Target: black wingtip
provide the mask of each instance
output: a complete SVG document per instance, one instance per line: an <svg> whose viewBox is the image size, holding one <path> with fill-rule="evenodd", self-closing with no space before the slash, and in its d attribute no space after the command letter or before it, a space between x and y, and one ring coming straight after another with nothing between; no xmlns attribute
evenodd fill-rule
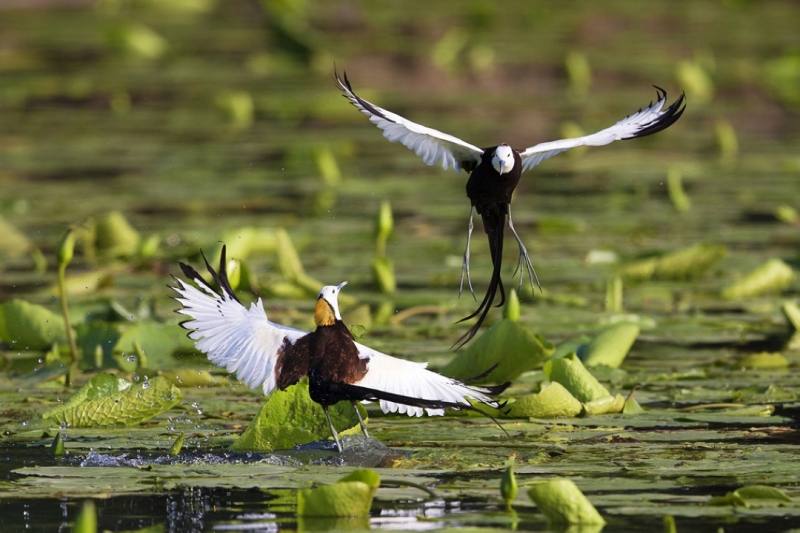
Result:
<svg viewBox="0 0 800 533"><path fill-rule="evenodd" d="M682 115L686 108L686 97L684 91L678 99L665 109L662 115L649 126L639 131L634 135L627 139L639 138L657 133L669 127L676 122ZM659 101L666 100L667 94L665 90L659 87L654 85L657 91Z"/></svg>
<svg viewBox="0 0 800 533"><path fill-rule="evenodd" d="M201 253L207 269L211 275L213 280L216 282L225 293L229 297L236 302L241 303L237 296L235 295L227 275L226 264L227 264L226 253L226 245L223 244L220 257L220 261L219 272L216 273L201 250Z"/></svg>

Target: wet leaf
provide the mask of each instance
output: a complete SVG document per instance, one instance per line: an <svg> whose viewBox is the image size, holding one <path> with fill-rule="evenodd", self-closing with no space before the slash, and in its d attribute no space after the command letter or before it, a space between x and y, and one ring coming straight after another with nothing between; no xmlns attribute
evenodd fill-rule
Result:
<svg viewBox="0 0 800 533"><path fill-rule="evenodd" d="M760 295L765 293L778 292L789 286L795 280L795 275L791 267L781 260L774 258L757 268L737 282L725 288L722 292L722 297L731 300L737 300Z"/></svg>
<svg viewBox="0 0 800 533"><path fill-rule="evenodd" d="M181 392L166 379L159 377L136 384L109 374L98 374L72 395L65 403L46 412L41 416L44 420L56 423L64 423L71 427L133 426L138 424L168 410L179 402L182 397Z"/></svg>
<svg viewBox="0 0 800 533"><path fill-rule="evenodd" d="M543 368L546 376L552 381L560 383L579 401L585 403L610 396L609 392L584 366L576 354L573 353L565 357L548 361Z"/></svg>
<svg viewBox="0 0 800 533"><path fill-rule="evenodd" d="M44 351L55 343L64 344L67 340L65 323L63 317L42 306L30 303L23 300L15 299L5 302L0 308L0 338L17 350Z"/></svg>
<svg viewBox="0 0 800 533"><path fill-rule="evenodd" d="M330 438L330 431L322 407L310 399L307 382L301 382L282 391L274 392L241 436L230 447L235 451L270 451L290 448L297 445ZM358 426L358 418L349 402L341 402L329 408L333 424L340 434L346 430Z"/></svg>
<svg viewBox="0 0 800 533"><path fill-rule="evenodd" d="M793 500L782 491L773 487L762 485L753 485L743 487L728 493L724 496L710 498L706 505L713 506L754 507L754 506L777 505L784 503L791 503Z"/></svg>
<svg viewBox="0 0 800 533"><path fill-rule="evenodd" d="M501 479L500 488L501 495L508 507L516 498L518 493L518 485L513 470L513 466L509 466L504 472Z"/></svg>
<svg viewBox="0 0 800 533"><path fill-rule="evenodd" d="M356 470L333 484L309 489L300 489L297 494L297 516L328 517L368 516L374 496L380 484L380 476L373 470Z"/></svg>
<svg viewBox="0 0 800 533"><path fill-rule="evenodd" d="M555 351L555 346L540 335L532 333L516 322L506 318L498 322L454 357L442 370L443 374L460 379L470 379L483 374L496 365L495 369L487 376L479 381L500 383L513 380L522 373L536 368Z"/></svg>
<svg viewBox="0 0 800 533"><path fill-rule="evenodd" d="M541 483L536 485L528 491L528 495L534 502L547 519L549 524L593 524L604 525L606 522L591 503L580 490L573 481L565 478L560 478Z"/></svg>
<svg viewBox="0 0 800 533"><path fill-rule="evenodd" d="M587 345L583 349L581 353L581 359L586 366L593 366L604 365L611 368L617 368L621 365L640 332L639 325L627 323L620 323L607 329L601 333Z"/></svg>
<svg viewBox="0 0 800 533"><path fill-rule="evenodd" d="M55 437L51 445L50 450L52 455L56 457L60 457L66 454L63 438L60 432L58 432Z"/></svg>
<svg viewBox="0 0 800 533"><path fill-rule="evenodd" d="M174 456L178 456L184 444L185 440L185 435L182 431L170 448L169 455Z"/></svg>
<svg viewBox="0 0 800 533"><path fill-rule="evenodd" d="M572 394L559 383L553 382L542 388L541 392L520 398L510 404L508 416L512 418L560 418L577 416L582 411L582 405Z"/></svg>

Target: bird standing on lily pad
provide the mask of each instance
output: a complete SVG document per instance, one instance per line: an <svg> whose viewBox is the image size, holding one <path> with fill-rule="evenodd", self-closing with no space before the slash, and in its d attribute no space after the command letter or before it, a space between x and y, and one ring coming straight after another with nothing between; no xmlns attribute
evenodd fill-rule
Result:
<svg viewBox="0 0 800 533"><path fill-rule="evenodd" d="M477 317L476 323L455 342L461 346L473 337L483 322L499 290L501 299L497 306L502 306L505 299L505 292L500 276L503 246L503 237L506 220L519 248L520 286L526 270L533 289L534 279L541 288L527 251L513 225L510 207L511 198L523 171L529 170L541 162L559 153L579 146L602 146L617 140L626 140L650 135L667 128L679 119L685 108L685 96L681 95L673 104L665 108L667 95L665 91L657 87L657 100L644 109L630 115L610 127L590 135L537 144L520 151L505 144L480 148L451 135L423 126L375 105L356 95L346 75L340 77L336 71L335 80L346 98L374 124L382 130L385 137L392 142L399 142L414 151L428 165L440 164L444 170L451 167L458 173L462 168L469 173L466 189L471 205L467 243L464 255L459 295L462 291L465 277L470 291L474 297L469 270L469 248L475 210L481 217L488 237L493 267L493 272L484 298L477 309L461 321Z"/></svg>
<svg viewBox="0 0 800 533"><path fill-rule="evenodd" d="M425 410L429 415L443 415L446 408L484 412L472 406L469 399L499 410L504 405L488 396L501 393L510 383L492 387L473 387L426 369L427 363L410 362L387 355L357 343L342 320L338 305L338 295L346 283L323 287L318 296L314 317L317 328L311 333L273 323L268 319L261 300L247 308L239 300L232 289L226 273L226 250L223 246L218 273L206 262L206 267L220 291L215 290L190 266L180 263L184 275L195 283L197 287L179 278L174 289L179 295L174 298L183 306L176 311L191 318L181 324L200 351L204 352L212 362L227 369L252 388L261 386L267 395L276 389L284 390L308 375L310 398L322 406L338 450L343 450L327 408L341 401L350 401L356 410L364 436L370 437L355 403L362 401L378 401L383 412L398 412L420 417Z"/></svg>

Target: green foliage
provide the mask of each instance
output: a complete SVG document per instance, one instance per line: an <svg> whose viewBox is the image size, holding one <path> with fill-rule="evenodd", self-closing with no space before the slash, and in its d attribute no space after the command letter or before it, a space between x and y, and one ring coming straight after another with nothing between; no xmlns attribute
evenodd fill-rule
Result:
<svg viewBox="0 0 800 533"><path fill-rule="evenodd" d="M98 374L78 390L61 405L43 413L42 419L59 424L64 423L71 427L98 427L131 426L136 425L170 409L182 399L182 393L166 379L157 377L133 385L126 380L109 374Z"/></svg>
<svg viewBox="0 0 800 533"><path fill-rule="evenodd" d="M781 490L770 486L760 485L750 485L738 489L720 497L712 497L706 504L712 506L756 507L771 506L779 506L786 503L791 503L794 501Z"/></svg>
<svg viewBox="0 0 800 533"><path fill-rule="evenodd" d="M185 435L182 431L170 448L169 453L170 456L178 456L183 447L185 440Z"/></svg>
<svg viewBox="0 0 800 533"><path fill-rule="evenodd" d="M32 250L33 245L27 237L18 229L13 225L5 220L0 214L0 258L11 257L17 257L22 256Z"/></svg>
<svg viewBox="0 0 800 533"><path fill-rule="evenodd" d="M699 278L728 255L728 249L722 245L700 243L659 257L635 262L628 265L623 269L623 275L631 279L689 280Z"/></svg>
<svg viewBox="0 0 800 533"><path fill-rule="evenodd" d="M330 432L324 412L319 404L312 401L308 393L308 385L305 380L282 391L274 391L244 432L230 447L235 451L269 451L285 449L330 437ZM332 422L340 434L346 430L358 426L358 418L349 402L341 402L329 408Z"/></svg>
<svg viewBox="0 0 800 533"><path fill-rule="evenodd" d="M522 397L510 404L507 416L511 418L560 418L577 416L582 410L582 404L565 388L560 383L554 382L543 387L539 393Z"/></svg>
<svg viewBox="0 0 800 533"><path fill-rule="evenodd" d="M584 366L576 354L573 353L562 358L548 361L544 367L545 374L551 381L559 383L581 402L586 403L610 396L609 392Z"/></svg>
<svg viewBox="0 0 800 533"><path fill-rule="evenodd" d="M565 478L560 478L537 484L528 491L528 495L536 504L541 513L545 515L549 524L554 525L579 524L584 525L604 525L606 522L573 481Z"/></svg>
<svg viewBox="0 0 800 533"><path fill-rule="evenodd" d="M4 303L0 308L0 339L14 347L14 349L25 351L45 351L55 343L63 344L67 342L66 329L64 319L43 306L33 304L23 300L14 299Z"/></svg>
<svg viewBox="0 0 800 533"><path fill-rule="evenodd" d="M94 502L91 500L85 500L82 505L74 526L72 530L75 533L97 533L97 515Z"/></svg>
<svg viewBox="0 0 800 533"><path fill-rule="evenodd" d="M584 364L589 367L593 366L604 365L611 368L619 368L624 360L640 332L639 326L628 323L619 323L605 330L583 348L581 352L581 357Z"/></svg>
<svg viewBox="0 0 800 533"><path fill-rule="evenodd" d="M583 404L583 413L588 416L610 414L623 412L626 402L624 397L619 394L612 396L606 396Z"/></svg>
<svg viewBox="0 0 800 533"><path fill-rule="evenodd" d="M111 258L122 257L132 257L137 254L141 240L141 236L120 211L112 211L97 218L90 229L88 238L93 240L94 248L101 257Z"/></svg>
<svg viewBox="0 0 800 533"><path fill-rule="evenodd" d="M106 37L108 46L119 53L141 59L154 60L160 58L166 51L168 47L168 42L156 32L148 27L140 24L123 24L109 27Z"/></svg>
<svg viewBox="0 0 800 533"><path fill-rule="evenodd" d="M721 294L723 298L731 300L738 300L761 295L767 293L773 293L778 292L789 286L794 280L796 276L791 267L780 259L774 258L754 270L738 281L724 288Z"/></svg>
<svg viewBox="0 0 800 533"><path fill-rule="evenodd" d="M245 91L227 91L218 95L215 100L216 107L224 114L226 118L233 127L243 129L250 127L254 119L254 104L251 95Z"/></svg>
<svg viewBox="0 0 800 533"><path fill-rule="evenodd" d="M510 506L511 502L516 499L518 492L518 485L513 470L513 466L509 466L504 472L501 479L500 488L501 495L507 506Z"/></svg>
<svg viewBox="0 0 800 533"><path fill-rule="evenodd" d="M491 368L495 367L491 373L479 381L500 383L512 380L524 372L536 368L555 351L555 346L540 335L532 333L519 324L507 318L503 318L454 357L442 370L443 374L460 379L470 379L483 374Z"/></svg>
<svg viewBox="0 0 800 533"><path fill-rule="evenodd" d="M668 195L674 207L680 214L688 211L691 209L691 201L683 188L682 175L679 169L675 167L671 167L668 172L667 177Z"/></svg>
<svg viewBox="0 0 800 533"><path fill-rule="evenodd" d="M66 455L66 452L62 435L59 431L55 437L51 445L50 450L51 454L56 457L60 457Z"/></svg>
<svg viewBox="0 0 800 533"><path fill-rule="evenodd" d="M785 368L789 366L789 362L781 353L776 353L760 352L762 353L750 354L743 357L737 361L735 366L738 368L763 369L772 369Z"/></svg>
<svg viewBox="0 0 800 533"><path fill-rule="evenodd" d="M365 469L354 471L333 484L309 489L302 489L297 492L297 516L312 517L340 517L363 516L368 515L375 493L380 485L380 475L371 470Z"/></svg>

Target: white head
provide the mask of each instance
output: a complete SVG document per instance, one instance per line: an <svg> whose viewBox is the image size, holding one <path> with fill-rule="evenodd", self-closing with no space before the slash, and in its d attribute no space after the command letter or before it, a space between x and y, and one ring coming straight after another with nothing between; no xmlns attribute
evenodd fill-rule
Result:
<svg viewBox="0 0 800 533"><path fill-rule="evenodd" d="M497 172L502 175L511 171L515 165L514 154L510 146L501 143L495 150L495 152L492 158L492 165Z"/></svg>
<svg viewBox="0 0 800 533"><path fill-rule="evenodd" d="M338 305L338 295L341 290L348 282L344 281L337 286L324 286L319 293L315 311L314 319L317 326L329 325L333 325L335 320L342 320Z"/></svg>

